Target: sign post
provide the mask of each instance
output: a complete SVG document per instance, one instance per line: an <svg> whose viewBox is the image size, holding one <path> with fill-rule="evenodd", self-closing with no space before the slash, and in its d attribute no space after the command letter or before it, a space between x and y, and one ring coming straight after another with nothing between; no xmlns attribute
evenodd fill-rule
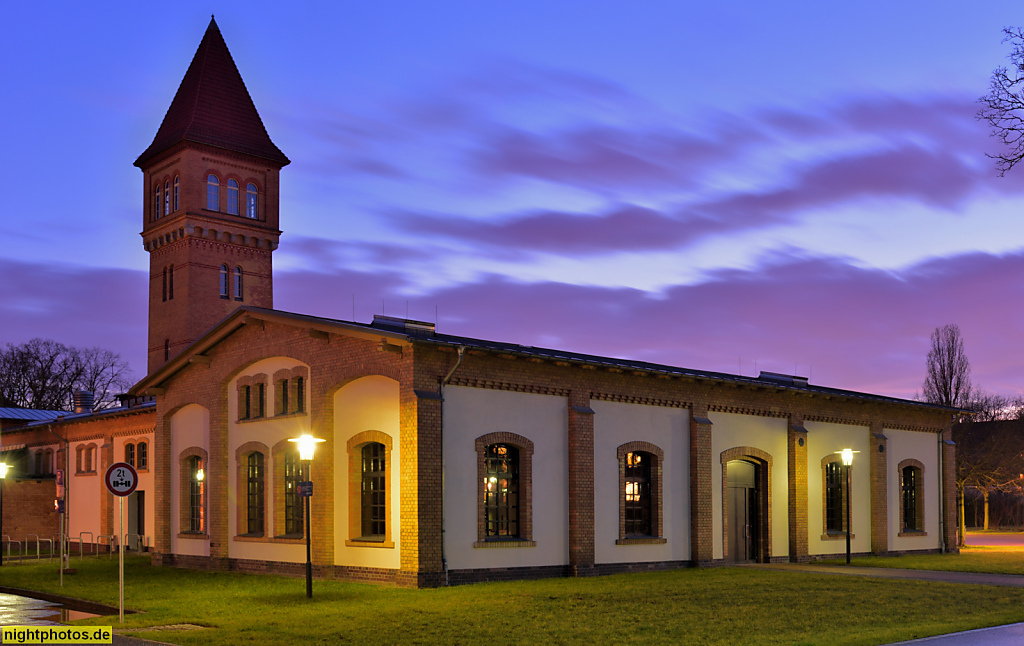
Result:
<svg viewBox="0 0 1024 646"><path fill-rule="evenodd" d="M119 498L119 535L118 539L119 549L119 615L120 623L124 624L124 545L125 541L124 516L124 498L136 490L138 483L138 475L134 467L124 462L112 464L105 473L104 481L108 491Z"/></svg>

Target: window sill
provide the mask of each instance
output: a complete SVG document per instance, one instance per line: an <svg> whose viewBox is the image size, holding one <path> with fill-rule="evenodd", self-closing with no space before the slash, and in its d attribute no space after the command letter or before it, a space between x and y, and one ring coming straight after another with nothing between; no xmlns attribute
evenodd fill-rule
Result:
<svg viewBox="0 0 1024 646"><path fill-rule="evenodd" d="M239 543L270 543L270 538L260 533L240 533L239 535L235 536L233 540Z"/></svg>
<svg viewBox="0 0 1024 646"><path fill-rule="evenodd" d="M629 537L627 538L621 538L616 540L616 545L634 545L657 544L666 544L668 539L660 537Z"/></svg>
<svg viewBox="0 0 1024 646"><path fill-rule="evenodd" d="M928 535L926 531L916 530L905 530L898 533L898 537L906 537L910 538L925 537Z"/></svg>
<svg viewBox="0 0 1024 646"><path fill-rule="evenodd" d="M98 472L94 471L80 471L76 473L76 476L96 476Z"/></svg>
<svg viewBox="0 0 1024 646"><path fill-rule="evenodd" d="M396 546L393 541L383 540L378 540L370 538L355 538L357 539L346 540L344 544L348 547L375 548L392 549Z"/></svg>
<svg viewBox="0 0 1024 646"><path fill-rule="evenodd" d="M239 418L236 423L242 424L245 423L249 423L266 421L269 419L273 419L265 416L258 416L260 417Z"/></svg>
<svg viewBox="0 0 1024 646"><path fill-rule="evenodd" d="M149 471L148 467L146 468L136 468L137 473L149 473Z"/></svg>
<svg viewBox="0 0 1024 646"><path fill-rule="evenodd" d="M269 539L269 542L275 543L288 544L305 544L305 536L294 536L288 535L286 536L276 536Z"/></svg>
<svg viewBox="0 0 1024 646"><path fill-rule="evenodd" d="M513 539L511 540L500 540L480 541L474 542L473 547L476 548L511 548L532 547L536 547L536 541L530 540Z"/></svg>
<svg viewBox="0 0 1024 646"><path fill-rule="evenodd" d="M297 417L301 417L306 415L306 411L296 411L294 412L277 414L273 416L273 419L279 419ZM264 417L260 419L265 419Z"/></svg>
<svg viewBox="0 0 1024 646"><path fill-rule="evenodd" d="M829 531L821 535L821 540L845 540L846 536L846 532ZM850 535L851 540L856 539L856 533Z"/></svg>
<svg viewBox="0 0 1024 646"><path fill-rule="evenodd" d="M177 535L179 539L202 540L209 540L209 535L205 533L199 532L181 532Z"/></svg>

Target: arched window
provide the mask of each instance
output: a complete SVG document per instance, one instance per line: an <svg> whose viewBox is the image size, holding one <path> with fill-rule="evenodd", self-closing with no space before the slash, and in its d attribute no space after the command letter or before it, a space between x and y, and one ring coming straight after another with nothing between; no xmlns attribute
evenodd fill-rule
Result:
<svg viewBox="0 0 1024 646"><path fill-rule="evenodd" d="M916 460L908 459L900 463L899 467L900 479L901 501L900 511L901 515L901 533L921 533L925 532L924 513L924 500L923 465Z"/></svg>
<svg viewBox="0 0 1024 646"><path fill-rule="evenodd" d="M179 187L180 181L178 176L175 176L174 180L173 195L173 210L176 212L179 208Z"/></svg>
<svg viewBox="0 0 1024 646"><path fill-rule="evenodd" d="M163 206L164 210L164 215L168 215L170 212L170 200L171 196L170 187L170 183L168 179L164 185L164 202Z"/></svg>
<svg viewBox="0 0 1024 646"><path fill-rule="evenodd" d="M625 536L652 536L652 522L651 469L654 461L651 453L636 451L625 454L625 484L624 488Z"/></svg>
<svg viewBox="0 0 1024 646"><path fill-rule="evenodd" d="M255 534L262 535L264 531L264 505L265 501L264 492L264 455L258 451L249 454L247 462L247 533L251 535Z"/></svg>
<svg viewBox="0 0 1024 646"><path fill-rule="evenodd" d="M148 448L146 442L139 442L136 446L136 468L140 470L148 469Z"/></svg>
<svg viewBox="0 0 1024 646"><path fill-rule="evenodd" d="M292 536L304 536L303 523L303 514L302 501L298 494L298 484L302 479L301 463L297 451L292 450L286 453L284 462L285 466L285 535Z"/></svg>
<svg viewBox="0 0 1024 646"><path fill-rule="evenodd" d="M161 217L161 203L162 199L161 195L162 193L160 184L156 184L154 188L154 205L153 218L157 219Z"/></svg>
<svg viewBox="0 0 1024 646"><path fill-rule="evenodd" d="M189 489L189 531L200 533L205 531L205 502L204 498L205 490L205 475L202 458L198 456L190 456L189 461L190 484Z"/></svg>
<svg viewBox="0 0 1024 646"><path fill-rule="evenodd" d="M234 278L233 282L234 288L234 300L239 301L243 301L243 275L242 268L236 266L234 270Z"/></svg>
<svg viewBox="0 0 1024 646"><path fill-rule="evenodd" d="M248 183L246 189L246 216L253 219L258 219L258 190L255 184L251 183Z"/></svg>
<svg viewBox="0 0 1024 646"><path fill-rule="evenodd" d="M238 182L233 179L229 179L227 183L227 210L228 214L239 215L239 189Z"/></svg>
<svg viewBox="0 0 1024 646"><path fill-rule="evenodd" d="M135 453L135 446L132 442L125 445L125 462L134 467L136 466Z"/></svg>
<svg viewBox="0 0 1024 646"><path fill-rule="evenodd" d="M173 264L169 266L168 273L168 300L172 300L174 297L174 266Z"/></svg>
<svg viewBox="0 0 1024 646"><path fill-rule="evenodd" d="M362 537L383 539L386 533L386 450L384 444L372 442L365 445L362 450L362 494L361 501Z"/></svg>
<svg viewBox="0 0 1024 646"><path fill-rule="evenodd" d="M485 458L484 506L485 510L485 536L490 537L519 537L519 480L518 476L519 466L519 452L516 447L505 444L493 444L486 447Z"/></svg>
<svg viewBox="0 0 1024 646"><path fill-rule="evenodd" d="M222 264L220 268L220 297L224 299L229 298L228 291L228 268L226 264Z"/></svg>
<svg viewBox="0 0 1024 646"><path fill-rule="evenodd" d="M162 300L165 301L167 300L167 289L168 285L167 278L167 268L165 267L163 268L162 289Z"/></svg>
<svg viewBox="0 0 1024 646"><path fill-rule="evenodd" d="M211 174L208 175L207 198L207 210L214 211L219 211L219 181L216 175Z"/></svg>

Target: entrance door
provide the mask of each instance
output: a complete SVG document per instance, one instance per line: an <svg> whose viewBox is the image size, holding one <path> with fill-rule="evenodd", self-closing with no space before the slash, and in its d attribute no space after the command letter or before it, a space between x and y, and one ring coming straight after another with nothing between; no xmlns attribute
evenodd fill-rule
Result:
<svg viewBox="0 0 1024 646"><path fill-rule="evenodd" d="M759 497L757 487L757 465L743 460L733 460L726 464L727 482L727 525L728 529L727 546L727 561L742 562L759 560L758 548L759 544L758 537L760 532L759 521Z"/></svg>
<svg viewBox="0 0 1024 646"><path fill-rule="evenodd" d="M140 542L139 536L145 534L145 492L137 490L128 496L125 502L125 532L127 536L125 544L128 549L138 551L142 551L144 544Z"/></svg>

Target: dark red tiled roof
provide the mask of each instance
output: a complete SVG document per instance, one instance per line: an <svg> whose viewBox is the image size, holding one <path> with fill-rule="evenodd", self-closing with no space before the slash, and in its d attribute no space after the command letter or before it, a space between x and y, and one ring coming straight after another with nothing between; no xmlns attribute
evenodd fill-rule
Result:
<svg viewBox="0 0 1024 646"><path fill-rule="evenodd" d="M133 164L139 167L166 149L184 140L213 146L256 156L283 166L289 163L288 159L271 140L215 22L212 17L208 28L152 143Z"/></svg>

